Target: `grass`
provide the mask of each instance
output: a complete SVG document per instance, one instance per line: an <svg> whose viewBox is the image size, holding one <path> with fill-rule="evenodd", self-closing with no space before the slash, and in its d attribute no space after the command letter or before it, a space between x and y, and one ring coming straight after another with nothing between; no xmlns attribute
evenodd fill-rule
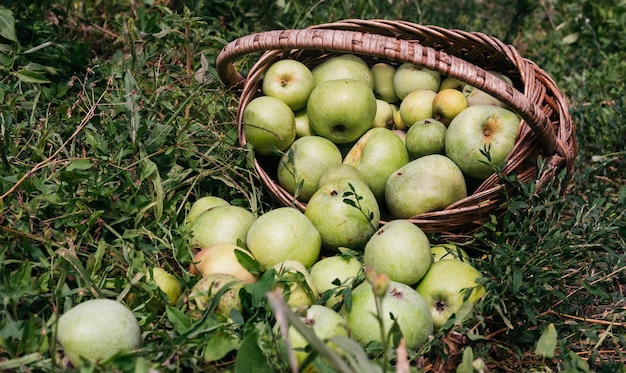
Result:
<svg viewBox="0 0 626 373"><path fill-rule="evenodd" d="M564 196L555 187L536 191L533 186L510 179L519 192L510 196L507 214L464 243L485 276L488 295L477 307L470 322L450 329L463 335L460 344L453 334L440 333L423 351L409 353L410 364L428 369L435 358L459 352L459 371L511 371L624 372L626 338L625 267L626 144L624 34L626 30L626 5L622 0L584 1L545 1L519 0L513 5L461 1L445 7L435 1L413 2L372 0L344 1L251 1L247 0L133 2L129 1L40 1L0 3L0 175L0 370L29 371L63 371L68 367L55 343L55 322L59 315L79 302L99 296L125 301L137 316L143 332L144 348L99 365L88 366L84 371L243 371L253 366L288 370L287 358L279 352L279 335L273 332L274 314L265 294L274 279L265 276L246 293L244 317L229 323L215 316L195 321L183 313L183 303L155 310L148 305L164 296L144 274L156 265L174 273L187 290L198 280L187 271L192 253L186 244L183 218L191 203L201 195L216 195L259 214L276 206L250 168L250 152L237 146L235 116L238 95L223 88L214 71L215 58L225 43L239 36L270 29L300 27L347 18L388 18L485 32L514 44L525 55L548 72L569 99L579 148L574 174L556 179L568 187ZM383 361L375 345L363 351L353 350L361 372L372 368L358 354L369 353L367 361ZM256 57L250 55L237 63L244 74Z"/></svg>

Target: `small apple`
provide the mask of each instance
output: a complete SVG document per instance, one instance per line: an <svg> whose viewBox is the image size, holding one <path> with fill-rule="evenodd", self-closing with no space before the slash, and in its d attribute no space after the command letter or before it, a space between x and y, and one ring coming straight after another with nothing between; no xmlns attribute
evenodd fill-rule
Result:
<svg viewBox="0 0 626 373"><path fill-rule="evenodd" d="M433 100L437 93L431 90L423 89L410 92L402 101L399 108L400 116L405 125L410 128L414 123L428 118L432 118L433 116L432 106Z"/></svg>
<svg viewBox="0 0 626 373"><path fill-rule="evenodd" d="M198 216L202 213L211 209L218 206L225 206L231 204L223 199L219 197L213 196L203 196L195 201L191 206L191 207L185 218L185 226L190 227Z"/></svg>
<svg viewBox="0 0 626 373"><path fill-rule="evenodd" d="M233 205L227 205L223 206L218 206L202 213L196 218L190 228L191 234L189 240L191 248L203 248L222 243L239 244L239 242L245 243L246 234L250 226L255 220L256 216L246 209L242 207Z"/></svg>
<svg viewBox="0 0 626 373"><path fill-rule="evenodd" d="M218 244L204 248L194 255L193 261L190 265L190 273L194 275L200 274L206 276L212 273L224 273L233 275L246 283L252 283L256 282L256 276L251 273L241 265L235 253L238 252L252 257L250 252L240 247L233 244Z"/></svg>
<svg viewBox="0 0 626 373"><path fill-rule="evenodd" d="M153 267L151 273L148 273L149 278L153 281L166 296L166 303L172 306L176 304L179 298L182 293L182 287L180 283L175 276L168 272L164 269L160 267Z"/></svg>
<svg viewBox="0 0 626 373"><path fill-rule="evenodd" d="M419 227L406 220L400 219L391 221L384 225L373 235L365 246L363 260L365 266L374 268L379 273L386 273L391 280L409 285L417 283L427 272L432 262L429 239Z"/></svg>
<svg viewBox="0 0 626 373"><path fill-rule="evenodd" d="M312 266L318 258L321 248L321 237L317 230L306 216L299 210L293 207L279 207L263 214L252 224L247 234L246 243L249 250L262 267L266 269L286 260L294 260L300 262L307 268Z"/></svg>
<svg viewBox="0 0 626 373"><path fill-rule="evenodd" d="M318 188L319 180L330 167L342 164L342 155L339 149L332 141L320 136L307 136L297 139L283 155L278 163L277 178L280 185L299 200L304 202L308 201L313 194Z"/></svg>
<svg viewBox="0 0 626 373"><path fill-rule="evenodd" d="M368 181L368 185L378 201L384 201L385 186L388 178L393 172L408 163L409 159L407 149L403 141L391 130L384 128L372 128L365 133L354 145L344 158L343 163L353 166L359 170Z"/></svg>
<svg viewBox="0 0 626 373"><path fill-rule="evenodd" d="M445 156L437 154L432 154L415 159L393 173L389 178L386 185L385 194L386 204L392 216L399 219L407 219L419 214L442 209L457 201L467 197L467 189L463 174L457 165L451 160Z"/></svg>
<svg viewBox="0 0 626 373"><path fill-rule="evenodd" d="M454 89L462 92L466 84L460 80L456 78L448 76L444 78L441 82L439 87L438 92L440 92L447 89Z"/></svg>
<svg viewBox="0 0 626 373"><path fill-rule="evenodd" d="M433 118L440 121L448 126L452 119L468 106L466 97L463 93L455 89L445 89L438 92L433 99L432 106Z"/></svg>
<svg viewBox="0 0 626 373"><path fill-rule="evenodd" d="M441 260L432 264L430 269L418 284L416 288L417 292L421 295L429 306L435 329L440 328L452 315L459 311L464 302L466 296L466 292L470 292L467 302L473 304L485 294L485 288L475 281L481 277L480 272L471 265L469 263L455 260Z"/></svg>
<svg viewBox="0 0 626 373"><path fill-rule="evenodd" d="M241 300L239 294L240 289L242 289L246 283L233 275L225 273L221 273L215 272L203 277L193 286L188 297L188 309L198 319L209 306L219 291L226 286L230 286L220 297L216 306L215 311L228 317L233 309L242 312Z"/></svg>
<svg viewBox="0 0 626 373"><path fill-rule="evenodd" d="M126 305L110 299L91 299L75 306L60 316L57 323L57 340L62 347L65 354L76 368L83 365L83 359L91 361L100 361L108 359L121 352L127 352L140 348L142 344L141 337L141 331L137 320L132 312Z"/></svg>
<svg viewBox="0 0 626 373"><path fill-rule="evenodd" d="M367 185L355 179L344 179L323 185L318 190L310 199L305 210L305 215L317 229L321 236L323 249L336 252L340 247L362 250L373 233L377 230L380 219L380 209L376 198Z"/></svg>
<svg viewBox="0 0 626 373"><path fill-rule="evenodd" d="M244 110L242 118L244 129L244 133L246 140L254 149L258 154L265 155L272 155L288 148L294 142L296 134L295 114L287 104L277 98L268 96L260 96L250 101Z"/></svg>
<svg viewBox="0 0 626 373"><path fill-rule="evenodd" d="M347 79L360 81L367 85L371 90L374 86L374 77L369 67L365 61L358 56L350 54L345 54L330 58L313 68L312 72L316 86L320 85L325 82L333 80L343 80Z"/></svg>
<svg viewBox="0 0 626 373"><path fill-rule="evenodd" d="M410 63L402 63L397 69L393 79L393 83L394 91L398 97L402 100L411 92L418 90L429 90L436 92L439 88L441 80L441 75L436 71L420 67Z"/></svg>
<svg viewBox="0 0 626 373"><path fill-rule="evenodd" d="M276 270L275 284L275 288L280 290L286 302L290 307L294 308L312 305L317 299L319 294L313 283L309 273L305 266L300 262L293 260L285 260L274 265L272 268Z"/></svg>
<svg viewBox="0 0 626 373"><path fill-rule="evenodd" d="M304 109L299 110L294 113L295 117L296 131L296 138L299 138L307 136L311 136L316 135L310 126L307 112L305 107Z"/></svg>
<svg viewBox="0 0 626 373"><path fill-rule="evenodd" d="M376 99L377 108L376 113L372 127L377 128L393 128L393 110L390 104L380 99Z"/></svg>
<svg viewBox="0 0 626 373"><path fill-rule="evenodd" d="M506 104L501 101L493 96L479 89L468 84L465 84L462 91L466 97L468 106L483 105L491 105L505 108ZM511 86L512 84L512 80L504 74L494 71L488 71Z"/></svg>
<svg viewBox="0 0 626 373"><path fill-rule="evenodd" d="M460 247L454 244L439 244L431 247L431 253L433 257L434 262L441 260L458 260L466 262L469 262L470 258L468 254Z"/></svg>
<svg viewBox="0 0 626 373"><path fill-rule="evenodd" d="M445 140L447 129L447 127L441 122L432 118L427 118L413 124L406 133L405 143L410 161L426 155L433 154L445 154Z"/></svg>
<svg viewBox="0 0 626 373"><path fill-rule="evenodd" d="M373 90L377 97L382 100L389 103L394 103L400 100L394 90L394 76L396 72L396 68L391 64L383 62L379 62L371 66L370 70L372 71L374 82Z"/></svg>
<svg viewBox="0 0 626 373"><path fill-rule="evenodd" d="M393 115L394 129L397 130L406 131L408 127L407 126L402 120L401 114L399 108L397 108Z"/></svg>
<svg viewBox="0 0 626 373"><path fill-rule="evenodd" d="M272 63L265 73L262 84L262 91L264 95L277 98L284 102L294 111L301 109L306 106L309 96L315 85L313 75L309 68L300 61L288 59L284 59Z"/></svg>
<svg viewBox="0 0 626 373"><path fill-rule="evenodd" d="M362 269L363 265L356 257L352 256L338 254L338 255L329 256L321 259L312 266L309 271L313 284L320 294L330 290L338 291L346 287L352 288L352 283L357 277ZM334 294L325 302L325 306L332 307L343 300L342 294Z"/></svg>
<svg viewBox="0 0 626 373"><path fill-rule="evenodd" d="M309 98L307 109L310 125L314 132L323 137L327 138L337 144L344 144L354 142L372 126L376 113L376 99L371 89L362 81L342 79L324 82L315 87Z"/></svg>
<svg viewBox="0 0 626 373"><path fill-rule="evenodd" d="M371 341L381 342L381 332L378 318L382 318L384 331L387 336L395 319L406 342L406 348L412 350L417 349L427 342L433 331L433 320L427 303L414 289L407 285L398 282L390 281L387 291L382 295L381 304L382 314L378 315L373 287L368 281L364 281L352 291L352 302L350 310L346 310L347 320L353 338L363 345L367 345Z"/></svg>
<svg viewBox="0 0 626 373"><path fill-rule="evenodd" d="M338 180L346 178L351 179L355 179L367 184L367 180L363 174L356 168L354 166L342 163L342 164L330 167L324 174L319 181L318 187L326 184L334 182Z"/></svg>
<svg viewBox="0 0 626 373"><path fill-rule="evenodd" d="M454 161L467 176L479 180L484 180L494 172L494 168L501 165L513 148L520 123L520 117L515 113L507 109L489 105L477 105L468 107L453 119L448 128L446 135L445 146L447 156ZM490 154L488 159L485 153Z"/></svg>

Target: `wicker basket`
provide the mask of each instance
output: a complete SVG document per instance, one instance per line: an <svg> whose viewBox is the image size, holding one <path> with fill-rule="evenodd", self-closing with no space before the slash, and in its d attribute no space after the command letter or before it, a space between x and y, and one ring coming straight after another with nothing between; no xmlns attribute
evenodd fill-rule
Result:
<svg viewBox="0 0 626 373"><path fill-rule="evenodd" d="M299 60L311 68L328 58L337 54L348 53L358 55L370 64L382 61L397 64L408 62L434 70L445 76L450 76L483 90L504 102L522 118L515 145L507 160L503 174L517 174L519 179L525 181L535 180L539 187L552 183L561 169L571 171L576 153L574 130L566 100L552 79L533 62L521 57L515 48L487 35L399 21L379 20L346 20L302 29L270 31L244 36L227 44L217 58L217 69L220 79L228 88L240 91L240 99L237 114L240 144L246 144L242 122L243 110L252 99L259 96L264 72L275 61L288 58ZM443 210L418 215L409 219L425 231L456 235L469 233L478 229L489 216L503 211L503 184L495 173L477 186L468 197L453 204ZM263 182L275 198L286 206L295 206L303 211L307 206L277 184L276 177L277 158L256 156L255 168ZM237 59L258 52L262 54L244 78L232 64ZM487 71L497 71L511 78L513 85L507 84ZM538 171L536 159L540 156L545 159L547 167Z"/></svg>

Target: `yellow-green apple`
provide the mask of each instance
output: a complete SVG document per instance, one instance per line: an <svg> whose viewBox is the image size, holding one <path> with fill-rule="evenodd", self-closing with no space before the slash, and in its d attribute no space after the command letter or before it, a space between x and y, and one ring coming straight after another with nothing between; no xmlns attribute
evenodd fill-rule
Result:
<svg viewBox="0 0 626 373"><path fill-rule="evenodd" d="M227 290L222 293L215 308L215 311L228 317L233 309L242 312L241 300L239 294L240 289L242 289L246 283L238 278L231 274L215 272L203 277L193 286L188 297L188 308L191 314L197 318L201 316L214 300L220 290L227 286Z"/></svg>
<svg viewBox="0 0 626 373"><path fill-rule="evenodd" d="M335 80L342 80L347 79L360 81L367 85L371 90L374 86L374 77L369 67L365 61L358 56L350 54L345 54L330 58L313 68L312 71L316 86L328 81Z"/></svg>
<svg viewBox="0 0 626 373"><path fill-rule="evenodd" d="M211 209L218 206L225 206L231 204L223 199L219 197L215 196L203 196L195 201L192 205L185 218L185 223L186 227L190 227L198 216L202 213Z"/></svg>
<svg viewBox="0 0 626 373"><path fill-rule="evenodd" d="M402 120L401 114L398 106L398 109L394 112L393 116L394 128L395 130L399 130L406 131L408 127L407 126Z"/></svg>
<svg viewBox="0 0 626 373"><path fill-rule="evenodd" d="M215 207L200 214L194 221L190 228L190 236L189 240L191 248L203 248L217 244L223 243L238 244L241 242L245 243L246 234L250 226L255 220L256 216L248 210L242 207L233 205L224 205Z"/></svg>
<svg viewBox="0 0 626 373"><path fill-rule="evenodd" d="M385 128L372 128L363 135L353 146L344 158L343 163L353 166L359 170L367 180L369 187L379 202L384 201L384 196L386 181L391 174L398 169L408 163L409 159L408 153L404 143L393 131Z"/></svg>
<svg viewBox="0 0 626 373"><path fill-rule="evenodd" d="M319 180L329 168L338 165L342 163L342 155L339 149L332 141L320 136L306 136L297 139L283 155L278 163L277 174L277 179L280 185L299 200L304 202L308 201L313 194L318 188Z"/></svg>
<svg viewBox="0 0 626 373"><path fill-rule="evenodd" d="M245 108L242 117L245 139L254 149L256 153L263 155L272 155L285 150L292 144L296 136L296 130L295 115L289 106L282 101L274 97L266 96L261 96L251 100Z"/></svg>
<svg viewBox="0 0 626 373"><path fill-rule="evenodd" d="M256 276L249 272L246 268L242 266L237 257L236 252L240 253L240 255L246 255L252 258L252 254L248 251L234 244L218 244L204 248L194 255L193 261L190 265L190 273L194 275L199 275L206 276L212 273L224 273L232 275L247 283L252 283L256 282Z"/></svg>
<svg viewBox="0 0 626 373"><path fill-rule="evenodd" d="M370 239L365 246L363 260L365 266L373 268L379 273L386 273L391 280L409 285L414 285L426 274L432 262L429 239L420 228L407 220L397 219L384 224Z"/></svg>
<svg viewBox="0 0 626 373"><path fill-rule="evenodd" d="M342 179L346 178L351 179L356 179L366 184L367 184L367 180L363 174L356 168L354 166L342 163L342 164L331 167L326 171L319 181L319 186L321 186Z"/></svg>
<svg viewBox="0 0 626 373"><path fill-rule="evenodd" d="M371 236L378 228L380 220L380 209L375 196L366 184L355 179L344 178L331 183L322 185L310 199L305 210L305 216L311 221L318 231L322 239L323 250L336 251L341 247L362 250Z"/></svg>
<svg viewBox="0 0 626 373"><path fill-rule="evenodd" d="M286 260L294 260L300 262L307 268L311 267L318 258L321 248L321 236L307 217L299 210L293 207L281 207L269 211L261 215L251 226L247 234L246 243L248 249L264 270Z"/></svg>
<svg viewBox="0 0 626 373"><path fill-rule="evenodd" d="M447 130L447 127L441 122L432 118L427 118L413 124L406 133L405 143L410 161L426 155L433 154L445 154L445 138Z"/></svg>
<svg viewBox="0 0 626 373"><path fill-rule="evenodd" d="M440 244L431 246L431 251L433 258L434 262L441 260L458 260L466 262L469 262L470 258L468 254L460 247L454 244Z"/></svg>
<svg viewBox="0 0 626 373"><path fill-rule="evenodd" d="M153 281L166 296L166 299L164 303L168 303L170 305L175 305L179 298L182 293L182 287L180 283L175 276L164 269L160 267L153 267L150 273L148 273L148 277Z"/></svg>
<svg viewBox="0 0 626 373"><path fill-rule="evenodd" d="M432 106L433 118L447 125L450 123L452 119L468 106L466 97L462 92L455 89L445 89L438 92L433 99Z"/></svg>
<svg viewBox="0 0 626 373"><path fill-rule="evenodd" d="M467 100L468 106L483 105L492 105L500 107L506 107L506 104L501 101L493 96L473 86L467 84L463 86L463 92ZM504 74L494 71L489 71L498 78L502 80L506 83L510 85L512 84L512 80Z"/></svg>
<svg viewBox="0 0 626 373"><path fill-rule="evenodd" d="M346 311L348 325L353 338L365 346L372 341L382 342L379 318L383 321L384 334L387 336L395 320L406 342L407 349L416 350L426 342L433 331L433 320L427 303L411 286L390 280L388 288L382 296L381 302L382 314L378 315L373 287L368 281L364 281L353 290L351 309Z"/></svg>
<svg viewBox="0 0 626 373"><path fill-rule="evenodd" d="M476 281L481 277L480 272L469 263L456 260L440 260L432 264L430 269L418 284L416 288L417 292L421 295L429 306L430 312L436 329L441 327L452 315L459 311L465 300L471 304L473 304L485 294L485 287Z"/></svg>
<svg viewBox="0 0 626 373"><path fill-rule="evenodd" d="M307 104L308 98L315 85L313 75L309 68L300 61L288 59L284 59L272 63L265 73L262 83L262 91L264 95L274 97L279 99L285 103L294 111L304 108Z"/></svg>
<svg viewBox="0 0 626 373"><path fill-rule="evenodd" d="M419 214L442 209L457 201L467 197L467 189L463 174L457 165L444 155L432 154L415 159L392 174L387 181L385 193L386 204L392 216L401 219L406 219Z"/></svg>
<svg viewBox="0 0 626 373"><path fill-rule="evenodd" d="M397 69L394 75L393 82L394 91L398 97L402 100L411 92L418 90L430 90L436 92L439 88L441 80L441 75L436 71L420 67L410 63L402 63Z"/></svg>
<svg viewBox="0 0 626 373"><path fill-rule="evenodd" d="M445 146L447 156L455 162L466 175L474 179L483 180L493 173L495 168L501 165L513 148L521 119L516 113L507 109L491 105L477 105L468 107L453 119L448 128L446 135Z"/></svg>
<svg viewBox="0 0 626 373"><path fill-rule="evenodd" d="M399 108L400 116L404 125L411 127L414 123L424 119L431 118L433 117L432 104L433 100L437 93L431 90L425 89L421 89L410 92L401 102Z"/></svg>
<svg viewBox="0 0 626 373"><path fill-rule="evenodd" d="M448 89L454 89L463 92L463 90L466 84L462 81L456 78L450 76L446 76L448 77L443 78L441 82L438 90L439 92Z"/></svg>
<svg viewBox="0 0 626 373"><path fill-rule="evenodd" d="M371 66L370 70L372 71L374 82L373 90L378 98L389 103L394 103L400 100L394 90L394 76L396 72L396 68L391 64L383 62L379 62Z"/></svg>
<svg viewBox="0 0 626 373"><path fill-rule="evenodd" d="M344 299L342 294L338 293L343 289L348 288L352 289L352 284L362 270L363 266L360 260L353 256L339 254L331 256L325 257L317 261L309 270L313 284L321 295L328 291L332 290L334 294L327 299L324 304L329 307L333 307Z"/></svg>
<svg viewBox="0 0 626 373"><path fill-rule="evenodd" d="M317 299L319 294L312 281L309 273L306 267L298 261L294 260L286 260L276 264L272 267L275 271L275 288L280 290L288 306L294 308L312 305Z"/></svg>
<svg viewBox="0 0 626 373"><path fill-rule="evenodd" d="M310 126L310 125L306 108L299 110L294 113L295 117L296 131L296 138L316 135Z"/></svg>
<svg viewBox="0 0 626 373"><path fill-rule="evenodd" d="M363 82L356 80L341 79L328 81L316 86L310 96L307 107L307 111L310 125L314 132L323 137L327 138L337 144L344 144L354 142L372 126L376 113L376 99L372 90Z"/></svg>
<svg viewBox="0 0 626 373"><path fill-rule="evenodd" d="M75 367L83 366L83 359L94 362L106 360L119 353L129 352L142 346L140 327L134 315L127 306L114 300L101 298L85 301L75 306L60 316L57 323L57 340L62 347L65 354Z"/></svg>
<svg viewBox="0 0 626 373"><path fill-rule="evenodd" d="M385 101L380 99L376 99L377 108L375 117L373 122L372 127L377 128L393 128L393 110L391 105Z"/></svg>

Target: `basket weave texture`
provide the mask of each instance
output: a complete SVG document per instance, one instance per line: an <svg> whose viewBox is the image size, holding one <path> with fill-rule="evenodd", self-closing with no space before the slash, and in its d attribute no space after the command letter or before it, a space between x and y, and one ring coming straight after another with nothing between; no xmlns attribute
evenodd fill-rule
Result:
<svg viewBox="0 0 626 373"><path fill-rule="evenodd" d="M346 53L358 55L371 65L377 62L399 64L407 62L437 71L442 75L456 78L488 93L505 103L522 118L514 147L502 171L503 175L516 174L521 181L535 181L539 189L553 182L563 168L569 173L572 169L577 150L572 119L569 113L566 99L550 76L533 62L522 57L514 47L482 33L427 26L401 21L379 20L345 20L302 29L278 30L248 35L235 40L226 45L218 56L216 66L221 81L230 89L240 92L237 114L239 141L242 146L246 144L242 121L243 111L251 100L260 95L263 75L269 66L277 60L289 58L299 60L311 68L333 56ZM498 175L493 174L474 189L470 195L440 211L421 214L408 219L425 231L456 235L469 233L478 229L489 216L503 211L503 183ZM297 207L303 212L307 205L298 201L278 184L275 176L277 160L271 157L255 156L255 168L262 181L275 198L284 205ZM244 78L236 69L234 61L254 52L262 54ZM510 77L514 85L509 85L488 71L496 71ZM545 159L545 167L538 169L536 159L540 156Z"/></svg>

